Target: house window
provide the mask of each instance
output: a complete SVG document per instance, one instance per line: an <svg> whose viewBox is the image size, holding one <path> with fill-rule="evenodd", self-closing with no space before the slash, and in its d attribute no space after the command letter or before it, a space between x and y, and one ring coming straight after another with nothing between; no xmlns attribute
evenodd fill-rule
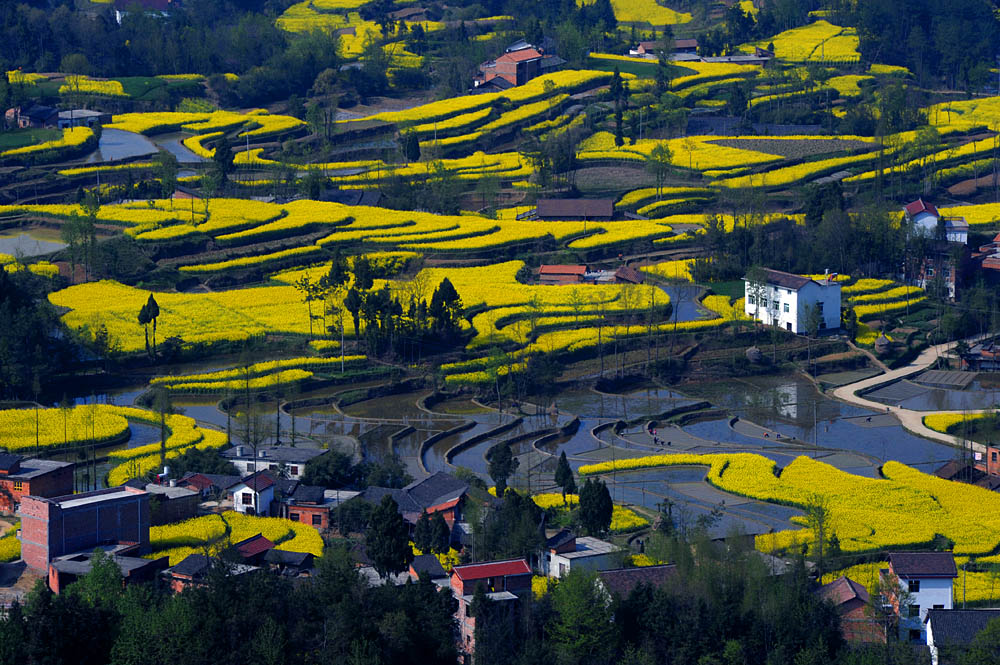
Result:
<svg viewBox="0 0 1000 665"><path fill-rule="evenodd" d="M270 464L268 467L268 469L272 471L276 471L278 467L277 464Z"/></svg>
<svg viewBox="0 0 1000 665"><path fill-rule="evenodd" d="M909 632L909 640L912 642L917 642L921 641L921 631L916 629L911 629Z"/></svg>
<svg viewBox="0 0 1000 665"><path fill-rule="evenodd" d="M789 313L790 309L789 307L789 303L785 302L783 306L783 310L785 313Z"/></svg>
<svg viewBox="0 0 1000 665"><path fill-rule="evenodd" d="M15 481L13 484L13 490L16 491L22 491L22 482L20 481Z"/></svg>
<svg viewBox="0 0 1000 665"><path fill-rule="evenodd" d="M299 474L299 468L297 465L293 465L291 466L290 467L290 474L294 476Z"/></svg>
<svg viewBox="0 0 1000 665"><path fill-rule="evenodd" d="M761 306L765 308L766 309L768 305L768 301L766 298L762 298L761 301Z"/></svg>
<svg viewBox="0 0 1000 665"><path fill-rule="evenodd" d="M295 521L299 521L299 515L300 514L292 512L294 513L290 513L289 518L290 520Z"/></svg>
<svg viewBox="0 0 1000 665"><path fill-rule="evenodd" d="M908 591L911 593L916 593L920 592L920 580L908 580Z"/></svg>
<svg viewBox="0 0 1000 665"><path fill-rule="evenodd" d="M942 604L935 604L934 606L933 604L933 609L944 609L944 605Z"/></svg>
<svg viewBox="0 0 1000 665"><path fill-rule="evenodd" d="M315 526L321 526L322 522L322 516L318 514L313 514L312 517L312 525Z"/></svg>
<svg viewBox="0 0 1000 665"><path fill-rule="evenodd" d="M819 329L825 329L826 327L825 320L821 319L819 323Z"/></svg>
<svg viewBox="0 0 1000 665"><path fill-rule="evenodd" d="M242 505L253 505L253 494L248 492L241 494L242 498Z"/></svg>
<svg viewBox="0 0 1000 665"><path fill-rule="evenodd" d="M991 461L995 464L998 460L998 455L995 451L991 453Z"/></svg>
<svg viewBox="0 0 1000 665"><path fill-rule="evenodd" d="M818 312L821 314L825 313L824 312L824 303L821 301L817 303Z"/></svg>
<svg viewBox="0 0 1000 665"><path fill-rule="evenodd" d="M926 270L926 276L930 277L934 277L935 271L933 267L928 267Z"/></svg>
<svg viewBox="0 0 1000 665"><path fill-rule="evenodd" d="M750 295L752 296L748 296L747 302L752 305L756 305L756 296Z"/></svg>
<svg viewBox="0 0 1000 665"><path fill-rule="evenodd" d="M916 618L920 616L920 606L917 604L911 604L908 608L908 618Z"/></svg>

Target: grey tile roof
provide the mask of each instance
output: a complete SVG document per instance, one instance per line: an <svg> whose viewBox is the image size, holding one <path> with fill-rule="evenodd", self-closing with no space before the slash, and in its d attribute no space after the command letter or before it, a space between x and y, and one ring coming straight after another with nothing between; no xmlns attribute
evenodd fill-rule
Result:
<svg viewBox="0 0 1000 665"><path fill-rule="evenodd" d="M641 584L647 584L658 587L677 574L676 567L672 564L654 566L618 569L598 572L598 577L610 594L625 597L635 588Z"/></svg>
<svg viewBox="0 0 1000 665"><path fill-rule="evenodd" d="M892 569L899 578L947 577L954 578L958 576L953 554L949 552L892 552L888 557Z"/></svg>
<svg viewBox="0 0 1000 665"><path fill-rule="evenodd" d="M434 554L424 554L416 556L411 564L411 569L419 575L425 572L432 579L446 577L447 575L440 562Z"/></svg>
<svg viewBox="0 0 1000 665"><path fill-rule="evenodd" d="M445 472L438 472L425 479L414 482L402 489L422 510L457 498L468 491L468 484Z"/></svg>
<svg viewBox="0 0 1000 665"><path fill-rule="evenodd" d="M299 484L291 496L294 501L298 503L324 504L324 488L316 486L308 486Z"/></svg>
<svg viewBox="0 0 1000 665"><path fill-rule="evenodd" d="M201 554L190 554L177 564L167 569L165 572L192 577L196 577L202 575L209 569L210 563L209 557Z"/></svg>
<svg viewBox="0 0 1000 665"><path fill-rule="evenodd" d="M8 470L14 466L23 459L22 456L8 453L0 453L0 470Z"/></svg>
<svg viewBox="0 0 1000 665"><path fill-rule="evenodd" d="M259 463L280 462L302 464L328 452L324 449L283 446L273 446L271 447L258 447L256 459ZM253 449L248 446L242 446L244 454L239 454L240 446L233 446L220 454L227 459L249 461L254 459Z"/></svg>
<svg viewBox="0 0 1000 665"><path fill-rule="evenodd" d="M969 644L978 633L982 631L991 620L1000 618L1000 609L950 610L930 609L925 620L930 625L935 647L948 644L955 645L962 645Z"/></svg>
<svg viewBox="0 0 1000 665"><path fill-rule="evenodd" d="M798 290L811 282L811 279L790 273L769 269L764 269L767 284L794 290Z"/></svg>
<svg viewBox="0 0 1000 665"><path fill-rule="evenodd" d="M313 555L308 553L271 549L265 555L265 562L289 566L293 566L301 568L311 566Z"/></svg>
<svg viewBox="0 0 1000 665"><path fill-rule="evenodd" d="M53 460L29 459L22 459L19 470L15 473L8 475L11 480L30 480L61 468L74 466L69 462L64 462Z"/></svg>

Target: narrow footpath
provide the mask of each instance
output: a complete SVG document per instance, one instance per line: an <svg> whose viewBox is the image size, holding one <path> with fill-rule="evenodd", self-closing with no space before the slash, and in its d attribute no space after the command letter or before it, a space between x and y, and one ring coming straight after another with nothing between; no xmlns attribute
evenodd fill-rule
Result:
<svg viewBox="0 0 1000 665"><path fill-rule="evenodd" d="M927 369L941 357L946 356L959 342L955 341L941 344L927 348L908 365L834 389L831 394L841 401L877 411L883 411L894 414L904 428L916 435L952 446L957 445L955 436L930 429L923 422L924 417L942 411L917 411L898 406L888 405L861 397L858 393L913 376ZM993 333L971 337L964 340L970 345L994 334ZM985 447L972 441L972 449L977 452L985 452ZM985 410L977 410L968 413L981 413Z"/></svg>

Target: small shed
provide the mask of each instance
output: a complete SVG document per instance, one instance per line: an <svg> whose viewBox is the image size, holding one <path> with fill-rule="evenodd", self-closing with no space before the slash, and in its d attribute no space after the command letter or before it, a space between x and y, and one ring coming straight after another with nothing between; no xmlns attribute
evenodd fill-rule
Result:
<svg viewBox="0 0 1000 665"><path fill-rule="evenodd" d="M614 215L614 203L612 199L540 199L537 203L537 218L541 220L611 220Z"/></svg>
<svg viewBox="0 0 1000 665"><path fill-rule="evenodd" d="M559 285L580 283L584 281L584 277L588 271L586 265L542 265L539 269L539 284Z"/></svg>

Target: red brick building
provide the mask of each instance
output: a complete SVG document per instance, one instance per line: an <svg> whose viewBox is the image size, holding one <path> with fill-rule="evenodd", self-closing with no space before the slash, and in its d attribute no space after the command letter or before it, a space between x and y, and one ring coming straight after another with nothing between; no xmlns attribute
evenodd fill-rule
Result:
<svg viewBox="0 0 1000 665"><path fill-rule="evenodd" d="M49 460L27 459L15 454L0 453L0 513L15 513L22 497L30 495L44 497L62 496L73 493L73 464Z"/></svg>
<svg viewBox="0 0 1000 665"><path fill-rule="evenodd" d="M840 617L841 631L845 640L849 642L886 642L886 635L877 622L867 615L865 609L870 601L870 595L864 586L842 575L836 580L825 585L816 590L817 595L834 605Z"/></svg>
<svg viewBox="0 0 1000 665"><path fill-rule="evenodd" d="M149 552L150 505L148 492L124 486L77 494L48 498L33 496L23 496L18 514L21 520L20 538L23 558L27 566L35 570L48 572L49 564L55 558L72 553L91 550L98 546L125 543L135 545L137 554Z"/></svg>
<svg viewBox="0 0 1000 665"><path fill-rule="evenodd" d="M518 598L531 592L531 570L525 559L509 560L479 563L453 567L449 586L458 603L458 608L455 614L459 627L460 648L466 655L471 655L475 647L475 618L469 615L469 606L478 585L482 585L489 599L494 602L516 602Z"/></svg>

